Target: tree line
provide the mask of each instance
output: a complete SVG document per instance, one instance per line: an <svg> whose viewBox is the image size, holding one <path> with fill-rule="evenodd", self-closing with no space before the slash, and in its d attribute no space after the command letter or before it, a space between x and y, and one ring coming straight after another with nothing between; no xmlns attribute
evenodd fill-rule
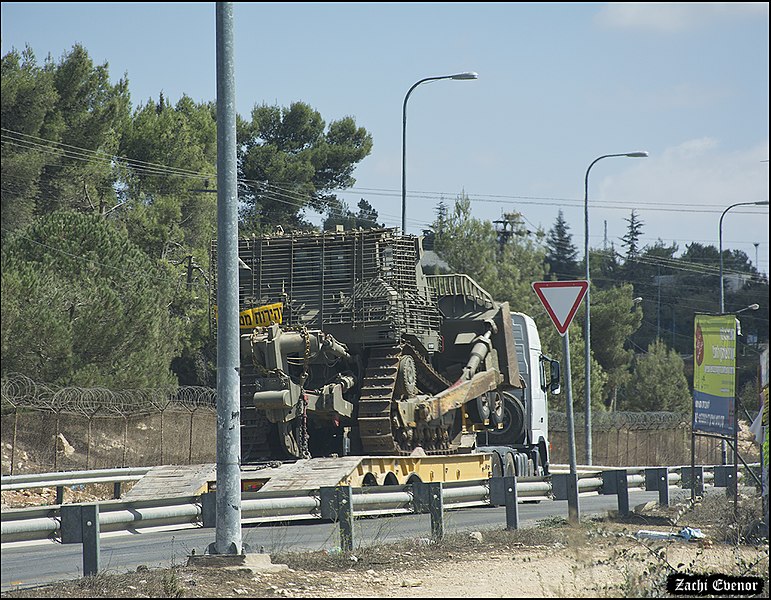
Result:
<svg viewBox="0 0 771 600"><path fill-rule="evenodd" d="M591 291L591 397L594 410L690 411L693 370L693 323L694 313L719 313L719 251L715 247L690 242L682 253L676 244L668 245L659 240L650 246L640 244L645 225L634 209L627 220L626 232L619 240L619 249L612 243L589 251ZM556 329L530 287L533 281L585 279L585 263L572 240L572 234L561 210L549 231L528 227L523 213L510 212L494 222L473 218L470 199L462 194L452 208L440 203L432 227L426 231L426 240L449 265L449 270L471 273L496 299L509 301L513 309L535 316L546 352L560 358L563 349ZM757 303L757 311L742 311L740 317L742 334L738 339L737 385L743 406L749 410L758 408L758 370L760 346L768 341L768 280L741 250L723 250L724 271L736 281L736 285L726 285L726 312L735 312ZM584 304L574 319L570 331L571 357L584 357ZM573 360L572 371L574 406L583 408L585 393L584 360ZM552 410L562 408L552 402Z"/></svg>
<svg viewBox="0 0 771 600"><path fill-rule="evenodd" d="M31 47L2 56L1 140L2 374L18 372L37 380L63 385L127 388L214 384L215 348L210 329L210 247L216 231L216 104L183 97L173 104L161 94L132 106L127 75L111 84L108 64L95 65L84 47L76 45L59 59L37 60ZM679 257L675 245L639 246L643 225L633 211L619 253L614 247L592 250L592 400L600 409L681 410L689 404L687 355L692 351L692 313L716 311L718 250L690 243ZM241 236L271 232L279 225L286 231L318 229L307 215L321 213L323 229L380 226L377 213L364 197L353 210L334 191L354 186L354 168L371 153L373 137L351 117L329 122L304 101L286 107L255 105L247 119L237 116L239 228ZM527 230L521 214L513 212L495 223L473 218L470 199L462 193L451 208L441 203L425 240L454 270L470 274L497 299L510 301L515 310L536 315L547 348L557 358L560 354L559 339L529 287L534 280L581 278L582 266L561 211L549 232ZM768 282L741 251L724 251L725 271L745 277L745 282L726 296L729 311L757 301L763 309L742 319L745 334L768 341ZM577 320L571 331L571 351L582 357L584 341ZM572 371L577 407L582 403L583 368Z"/></svg>

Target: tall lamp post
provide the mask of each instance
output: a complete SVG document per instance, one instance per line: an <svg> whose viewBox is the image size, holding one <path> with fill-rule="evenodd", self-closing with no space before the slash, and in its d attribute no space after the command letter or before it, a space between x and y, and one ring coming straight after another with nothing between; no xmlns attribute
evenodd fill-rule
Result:
<svg viewBox="0 0 771 600"><path fill-rule="evenodd" d="M760 201L756 202L748 202L736 203L729 206L722 212L719 222L719 267L720 289L720 314L725 314L725 309L724 281L723 272L723 257L722 228L723 220L727 212L733 208L738 206L765 205L769 205L769 201ZM727 464L727 444L724 438L721 443L721 461L723 465Z"/></svg>
<svg viewBox="0 0 771 600"><path fill-rule="evenodd" d="M756 202L744 202L731 205L726 208L721 215L719 222L719 265L720 287L720 312L722 315L725 311L724 292L723 267L723 257L722 234L722 229L723 219L728 211L733 208L739 206L745 206L756 205L760 206L765 205L769 205L769 201L760 201Z"/></svg>
<svg viewBox="0 0 771 600"><path fill-rule="evenodd" d="M588 190L589 174L594 164L603 159L613 157L628 157L637 158L648 157L648 151L638 151L634 152L603 155L595 159L588 167L585 176L585 273L586 280L590 285L587 289L585 299L586 312L585 319L585 382L585 448L587 465L592 465L591 415L591 376L590 372L591 364L590 333L590 292L591 286L590 281L589 254L589 224L588 201Z"/></svg>
<svg viewBox="0 0 771 600"><path fill-rule="evenodd" d="M457 74L424 78L416 82L408 91L404 99L403 106L402 150L402 234L406 234L406 131L407 109L407 103L410 96L414 89L421 84L428 82L447 79L456 80L474 80L479 78L477 72L465 72Z"/></svg>

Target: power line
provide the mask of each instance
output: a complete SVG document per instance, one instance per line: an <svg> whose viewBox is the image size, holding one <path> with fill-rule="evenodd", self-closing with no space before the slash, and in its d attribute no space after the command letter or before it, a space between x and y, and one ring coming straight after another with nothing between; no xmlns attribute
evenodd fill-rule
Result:
<svg viewBox="0 0 771 600"><path fill-rule="evenodd" d="M30 150L35 150L80 161L100 161L109 165L130 167L133 171L151 176L172 176L190 178L216 178L216 172L198 172L111 154L102 151L88 149L27 134L5 128L0 128L5 134L5 143ZM645 208L646 210L658 212L682 212L681 208L688 208L690 212L719 213L725 210L723 206L706 207L703 203L641 202L630 205L620 204L614 201L595 200L593 204L600 208L624 210ZM540 196L489 194L475 194L469 197L469 201L505 204L517 204L564 207L565 203L574 204L576 208L584 205L582 199ZM238 182L255 184L273 188L275 192L274 200L290 204L303 202L302 208L307 197L286 188L265 182L240 178ZM345 189L331 189L331 193L346 195L365 193L376 196L400 197L401 192L397 190L377 188L354 187ZM458 195L445 192L425 191L412 191L409 197L440 200ZM415 219L414 223L425 226L431 225ZM750 214L762 214L750 211L741 211Z"/></svg>

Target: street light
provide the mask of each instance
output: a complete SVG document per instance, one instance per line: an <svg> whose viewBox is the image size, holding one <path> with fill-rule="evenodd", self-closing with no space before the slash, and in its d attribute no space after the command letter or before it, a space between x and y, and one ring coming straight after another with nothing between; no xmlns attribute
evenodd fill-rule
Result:
<svg viewBox="0 0 771 600"><path fill-rule="evenodd" d="M465 72L460 74L430 77L419 80L409 89L404 99L403 106L402 156L402 234L406 234L406 136L407 102L411 94L416 87L423 83L434 81L447 79L458 80L474 80L479 78L477 72Z"/></svg>
<svg viewBox="0 0 771 600"><path fill-rule="evenodd" d="M763 205L769 205L769 201L760 201L756 202L746 202L733 204L726 208L721 215L719 222L719 265L720 287L720 313L725 313L724 292L723 269L723 258L722 235L722 227L723 219L727 212L731 209L738 206Z"/></svg>
<svg viewBox="0 0 771 600"><path fill-rule="evenodd" d="M725 309L724 280L723 275L723 258L722 229L723 219L728 211L737 206L768 205L769 201L760 201L756 202L746 202L733 204L727 207L722 213L719 222L719 268L720 290L720 314L725 314ZM724 438L721 442L721 461L723 465L727 464L727 444Z"/></svg>
<svg viewBox="0 0 771 600"><path fill-rule="evenodd" d="M750 310L755 311L759 309L759 304L755 303L752 304L735 312L734 314L739 314L745 311Z"/></svg>
<svg viewBox="0 0 771 600"><path fill-rule="evenodd" d="M586 308L585 325L585 382L585 437L586 465L592 465L591 418L591 381L590 372L591 362L590 339L590 292L591 284L587 288L585 299ZM590 283L589 254L589 228L588 205L588 187L589 173L594 164L603 159L613 157L628 157L637 158L648 157L648 151L638 151L634 152L603 155L595 159L588 167L585 176L585 276L587 283Z"/></svg>

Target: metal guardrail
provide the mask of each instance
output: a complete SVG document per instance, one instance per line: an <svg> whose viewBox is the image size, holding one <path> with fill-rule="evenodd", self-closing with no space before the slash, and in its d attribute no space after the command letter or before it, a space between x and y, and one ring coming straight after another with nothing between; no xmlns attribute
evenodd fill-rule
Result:
<svg viewBox="0 0 771 600"><path fill-rule="evenodd" d="M5 476L0 477L0 492L11 491L26 489L34 489L54 487L70 487L79 485L136 481L140 479L154 467L135 467L133 468L122 468L86 471L73 471Z"/></svg>
<svg viewBox="0 0 771 600"><path fill-rule="evenodd" d="M97 503L101 531L116 531L165 526L213 526L215 521L214 493L197 496L138 501L110 500ZM674 486L690 487L689 467L637 467L624 469L591 467L579 470L576 477L578 495L620 493L622 489L639 488L659 492L659 499L668 502L668 488ZM245 524L295 520L323 519L327 513L323 507L325 488L274 492L245 492L242 497L242 519ZM5 543L48 538L65 543L72 536L68 533L69 513L74 513L86 504L59 505L3 510L0 528L0 542ZM368 516L419 512L414 484L399 486L371 486L352 490L351 504L353 516ZM492 478L485 480L445 483L440 486L442 505L446 509L494 504L492 497L493 480L506 478ZM567 500L563 478L570 476L558 465L551 476L546 477L514 478L515 490L510 490L518 500ZM87 477L84 472L14 476L13 483L3 478L3 485L40 487L40 483L71 485L90 479L102 481L135 478L141 469L116 469L99 473L98 477ZM716 487L729 487L732 465L698 467L697 480L700 490L709 482ZM612 475L624 472L624 483ZM660 484L666 469L667 486ZM28 477L26 485L17 478Z"/></svg>

